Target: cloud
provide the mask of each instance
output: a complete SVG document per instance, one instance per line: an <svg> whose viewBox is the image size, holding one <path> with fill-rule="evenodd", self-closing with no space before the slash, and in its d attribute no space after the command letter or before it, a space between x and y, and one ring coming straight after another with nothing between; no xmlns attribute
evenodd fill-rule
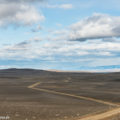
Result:
<svg viewBox="0 0 120 120"><path fill-rule="evenodd" d="M51 40L47 40L47 38L40 38L38 37L12 45L7 45L0 48L0 57L2 61L6 60L25 61L23 60L28 61L26 64L31 61L33 61L32 64L33 65L37 64L36 67L37 67L44 64L45 66L54 65L61 65L65 64L67 68L69 65L70 69L73 65L76 70L76 68L87 69L85 68L89 69L90 67L94 67L102 65L110 65L117 64L117 66L120 62L119 52L120 50L120 41L113 41L115 42L110 41L106 42L101 40L92 40L94 41L89 40L85 42L72 41L68 41L64 40L64 41L59 38L59 40L53 40L50 38ZM39 63L37 63L33 60L38 60ZM39 62L43 61L42 62L42 63ZM68 65L68 66L66 65L67 63Z"/></svg>
<svg viewBox="0 0 120 120"><path fill-rule="evenodd" d="M9 60L10 59L15 60L19 59L24 60L34 60L34 59L56 62L64 62L80 64L85 63L86 66L92 66L95 64L96 66L100 64L106 64L108 63L103 61L106 59L111 62L116 60L116 58L119 58L120 44L120 40L119 35L120 35L119 31L120 21L120 17L111 16L104 14L95 14L90 17L88 17L76 23L69 26L65 29L61 30L57 30L52 32L48 36L44 37L35 37L29 40L21 42L17 44L4 46L0 48L0 58L5 60L5 59ZM41 27L37 26L34 30L36 30L32 32L36 32L39 31ZM85 42L78 42L80 41L87 41Z"/></svg>
<svg viewBox="0 0 120 120"><path fill-rule="evenodd" d="M39 25L35 28L31 29L31 31L35 33L40 31L44 28L41 27L41 25Z"/></svg>
<svg viewBox="0 0 120 120"><path fill-rule="evenodd" d="M112 16L105 14L98 14L96 13L91 16L79 21L79 22L76 23L70 26L69 31L69 35L71 40L84 41L88 40L89 39L100 39L104 38L119 37L120 35L120 17L118 16Z"/></svg>
<svg viewBox="0 0 120 120"><path fill-rule="evenodd" d="M71 9L75 7L71 4L67 4L55 5L46 4L45 7L50 8L54 8L67 9Z"/></svg>
<svg viewBox="0 0 120 120"><path fill-rule="evenodd" d="M37 2L41 2L45 0L0 0L0 3L26 3Z"/></svg>
<svg viewBox="0 0 120 120"><path fill-rule="evenodd" d="M11 66L9 65L0 65L0 69L11 68Z"/></svg>
<svg viewBox="0 0 120 120"><path fill-rule="evenodd" d="M50 40L50 41L37 37L36 38L13 45L4 46L6 47L0 49L0 55L1 59L7 57L9 60L9 58L20 59L34 59L32 58L40 59L44 58L44 57L57 59L56 55L60 57L60 59L68 59L75 60L75 58L75 57L78 58L77 61L79 58L85 56L87 57L91 57L93 58L97 56L98 57L111 57L116 56L119 54L120 48L119 49L120 43L116 42L115 43L111 42L107 42L107 43L102 41L94 42L91 43L91 42L86 43L82 42L82 43L74 41L75 42L67 41L54 41L54 42Z"/></svg>
<svg viewBox="0 0 120 120"><path fill-rule="evenodd" d="M64 4L60 6L60 8L67 9L72 9L73 7L73 5L71 4Z"/></svg>
<svg viewBox="0 0 120 120"><path fill-rule="evenodd" d="M27 4L28 3L21 3L18 1L17 3L17 0L15 1L16 0L9 1L7 0L3 1L1 0L0 3L1 1L0 6L0 26L5 26L13 24L14 25L31 25L40 21L44 20L45 17L35 8L35 6Z"/></svg>

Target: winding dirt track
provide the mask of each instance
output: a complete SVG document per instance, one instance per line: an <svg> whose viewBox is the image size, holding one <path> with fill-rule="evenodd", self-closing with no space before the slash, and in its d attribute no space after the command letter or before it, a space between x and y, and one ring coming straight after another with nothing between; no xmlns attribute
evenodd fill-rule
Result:
<svg viewBox="0 0 120 120"><path fill-rule="evenodd" d="M107 105L117 107L114 109L112 109L106 112L94 115L89 115L89 116L78 119L79 120L102 120L106 118L110 117L114 115L120 114L120 105L115 104L113 103L100 100L88 97L74 95L72 94L64 93L51 90L44 89L38 88L35 87L39 85L42 83L38 82L29 86L28 87L28 88L40 91L54 94L67 96L77 98L91 101L104 104Z"/></svg>
<svg viewBox="0 0 120 120"><path fill-rule="evenodd" d="M108 118L115 115L120 114L120 108L116 108L116 109L111 110L104 113L102 113L97 115L91 116L89 116L85 118L79 119L80 120L102 120L106 118Z"/></svg>

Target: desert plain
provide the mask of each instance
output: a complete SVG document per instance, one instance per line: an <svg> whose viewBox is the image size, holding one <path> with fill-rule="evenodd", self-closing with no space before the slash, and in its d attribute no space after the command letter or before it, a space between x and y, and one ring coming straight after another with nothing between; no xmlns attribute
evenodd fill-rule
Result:
<svg viewBox="0 0 120 120"><path fill-rule="evenodd" d="M42 70L24 69L8 69L6 70L0 70L0 116L9 116L9 120L120 120L120 72L112 73L100 73L78 72L68 72L46 71Z"/></svg>

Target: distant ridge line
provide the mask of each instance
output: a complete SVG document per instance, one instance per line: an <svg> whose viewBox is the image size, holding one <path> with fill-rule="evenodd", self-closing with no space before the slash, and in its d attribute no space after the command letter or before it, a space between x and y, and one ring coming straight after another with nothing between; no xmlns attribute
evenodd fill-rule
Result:
<svg viewBox="0 0 120 120"><path fill-rule="evenodd" d="M6 69L0 69L0 71L16 71L20 70L23 71L21 70L26 71L24 70L29 71L39 71L50 72L54 72L61 73L59 72L64 73L119 73L120 71L120 69L110 70L111 69L105 70L63 70L49 69L41 69L27 68L10 68Z"/></svg>

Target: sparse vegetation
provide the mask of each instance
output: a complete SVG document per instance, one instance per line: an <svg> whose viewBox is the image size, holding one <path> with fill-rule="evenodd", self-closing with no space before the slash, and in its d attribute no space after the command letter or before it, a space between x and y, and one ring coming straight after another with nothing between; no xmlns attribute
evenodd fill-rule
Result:
<svg viewBox="0 0 120 120"><path fill-rule="evenodd" d="M17 70L19 69L9 69L7 70L0 70L0 116L4 116L8 115L10 116L10 120L76 120L83 117L88 115L92 115L104 112L110 109L115 107L116 106L111 106L96 102L82 99L75 98L73 97L48 93L31 89L28 88L28 86L33 84L37 82L41 82L42 83L36 87L49 90L52 90L60 92L88 97L100 100L105 101L111 102L116 104L120 104L120 95L119 82L120 74L118 73L110 73L106 74L102 73L70 73L64 72L66 73L52 72L35 70L25 69ZM117 115L117 119L115 115L110 119L104 119L107 120L119 120L119 115Z"/></svg>

